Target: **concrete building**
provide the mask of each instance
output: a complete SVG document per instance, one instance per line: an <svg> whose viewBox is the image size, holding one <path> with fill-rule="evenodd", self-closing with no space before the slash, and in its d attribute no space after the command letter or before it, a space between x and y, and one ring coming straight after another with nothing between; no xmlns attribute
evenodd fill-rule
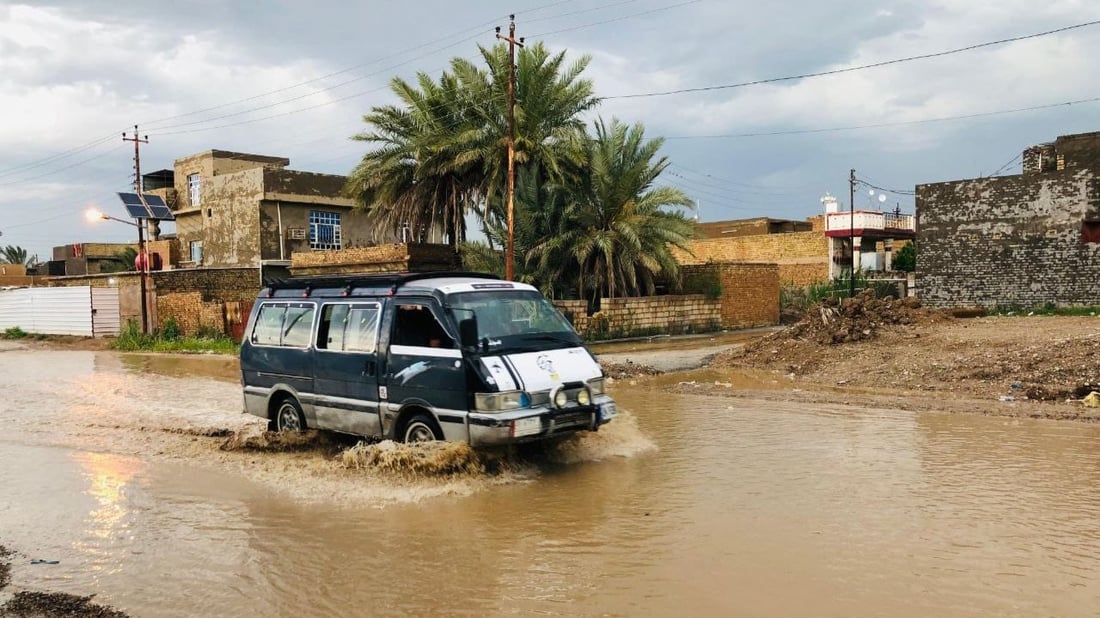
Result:
<svg viewBox="0 0 1100 618"><path fill-rule="evenodd" d="M1100 132L1059 136L1054 142L1033 146L1023 151L1023 174L918 185L916 203L920 234L916 276L923 304L944 307L975 306L1034 307L1052 303L1056 305L1100 305Z"/></svg>
<svg viewBox="0 0 1100 618"><path fill-rule="evenodd" d="M285 274L293 252L321 251L394 242L398 231L379 229L368 215L353 208L353 200L342 195L346 176L289 170L287 158L211 150L174 161L174 170L161 170L142 176L146 192L161 195L173 210L176 218L176 237L180 245L181 259L178 267L231 268L248 267L262 269L265 274Z"/></svg>
<svg viewBox="0 0 1100 618"><path fill-rule="evenodd" d="M847 211L840 211L838 199L828 195L821 199L825 210L824 221L824 233L828 241L829 268L828 279L845 276L853 270L871 273L892 271L892 259L898 249L916 237L916 216L903 213L899 209L892 212L877 210L856 210L850 207Z"/></svg>

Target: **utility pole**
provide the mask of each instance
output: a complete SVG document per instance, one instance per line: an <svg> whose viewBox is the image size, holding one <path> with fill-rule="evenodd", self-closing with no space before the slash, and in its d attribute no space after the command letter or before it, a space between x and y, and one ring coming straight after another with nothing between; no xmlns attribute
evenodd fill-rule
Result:
<svg viewBox="0 0 1100 618"><path fill-rule="evenodd" d="M142 332L149 333L148 304L146 278L147 278L149 257L146 250L145 241L145 227L147 219L139 218L137 222L139 247L138 258L140 262L140 285ZM123 141L129 141L134 143L135 192L140 196L142 192L140 165L140 144L148 143L148 136L141 138L138 133L138 125L134 125L133 136L128 138L126 132L121 133Z"/></svg>
<svg viewBox="0 0 1100 618"><path fill-rule="evenodd" d="M502 36L500 26L496 27L496 38L509 42L508 120L508 128L509 136L507 141L508 155L507 200L507 219L508 235L506 251L506 280L514 280L514 209L515 175L514 161L515 157L515 93L516 79L515 46L523 47L524 37L516 40L514 14L509 16L510 21L508 37Z"/></svg>
<svg viewBox="0 0 1100 618"><path fill-rule="evenodd" d="M851 250L851 254L849 284L850 298L854 298L855 292L855 261L856 257L854 235L854 199L856 183L856 172L854 168L850 170L849 185L850 183L850 235L849 237Z"/></svg>

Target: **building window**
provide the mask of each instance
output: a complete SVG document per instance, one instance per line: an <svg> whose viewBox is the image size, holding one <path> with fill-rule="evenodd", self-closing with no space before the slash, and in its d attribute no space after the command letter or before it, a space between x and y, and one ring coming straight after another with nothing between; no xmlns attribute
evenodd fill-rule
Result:
<svg viewBox="0 0 1100 618"><path fill-rule="evenodd" d="M1083 243L1100 244L1100 220L1087 220L1082 222L1081 237Z"/></svg>
<svg viewBox="0 0 1100 618"><path fill-rule="evenodd" d="M190 199L190 204L192 207L200 205L201 201L201 178L200 174L196 173L187 175L188 188Z"/></svg>
<svg viewBox="0 0 1100 618"><path fill-rule="evenodd" d="M325 250L340 249L342 240L341 233L340 214L335 212L315 211L310 211L309 220L309 236L310 248L314 250Z"/></svg>
<svg viewBox="0 0 1100 618"><path fill-rule="evenodd" d="M203 256L202 249L202 241L190 241L189 245L190 255L190 261L194 262L197 265L201 264Z"/></svg>

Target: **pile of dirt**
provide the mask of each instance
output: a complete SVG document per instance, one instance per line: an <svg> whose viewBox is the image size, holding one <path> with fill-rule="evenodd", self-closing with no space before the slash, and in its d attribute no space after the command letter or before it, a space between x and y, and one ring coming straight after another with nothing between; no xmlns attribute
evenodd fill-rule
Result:
<svg viewBox="0 0 1100 618"><path fill-rule="evenodd" d="M949 312L921 307L917 299L876 298L869 289L853 298L840 301L827 299L812 307L800 321L782 330L756 340L737 350L717 356L712 362L713 366L741 366L762 367L815 365L818 357L836 356L831 347L876 339L885 331L953 320Z"/></svg>
<svg viewBox="0 0 1100 618"><path fill-rule="evenodd" d="M917 298L895 299L891 297L881 299L875 297L872 291L868 290L853 298L844 300L826 299L811 309L801 320L778 335L789 339L808 339L823 345L841 344L871 339L877 336L879 330L890 325L910 325L922 322L949 319L949 314L935 310L922 309Z"/></svg>
<svg viewBox="0 0 1100 618"><path fill-rule="evenodd" d="M661 375L663 372L651 366L637 363L628 360L624 363L600 363L605 375L615 380L630 379L643 376Z"/></svg>
<svg viewBox="0 0 1100 618"><path fill-rule="evenodd" d="M3 590L10 582L10 564L7 560L11 557L11 552L7 550L4 546L0 545L0 590Z"/></svg>

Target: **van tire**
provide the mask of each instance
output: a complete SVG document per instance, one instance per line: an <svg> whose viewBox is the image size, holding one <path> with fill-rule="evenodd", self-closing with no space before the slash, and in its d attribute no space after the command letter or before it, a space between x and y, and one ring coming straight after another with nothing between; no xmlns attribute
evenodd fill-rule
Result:
<svg viewBox="0 0 1100 618"><path fill-rule="evenodd" d="M300 404L293 396L287 396L278 403L275 408L271 419L269 422L269 429L273 431L284 432L301 432L306 430L306 425Z"/></svg>
<svg viewBox="0 0 1100 618"><path fill-rule="evenodd" d="M443 439L442 432L434 419L427 415L423 414L417 414L408 420L405 424L402 433L402 440L405 443L424 442Z"/></svg>

